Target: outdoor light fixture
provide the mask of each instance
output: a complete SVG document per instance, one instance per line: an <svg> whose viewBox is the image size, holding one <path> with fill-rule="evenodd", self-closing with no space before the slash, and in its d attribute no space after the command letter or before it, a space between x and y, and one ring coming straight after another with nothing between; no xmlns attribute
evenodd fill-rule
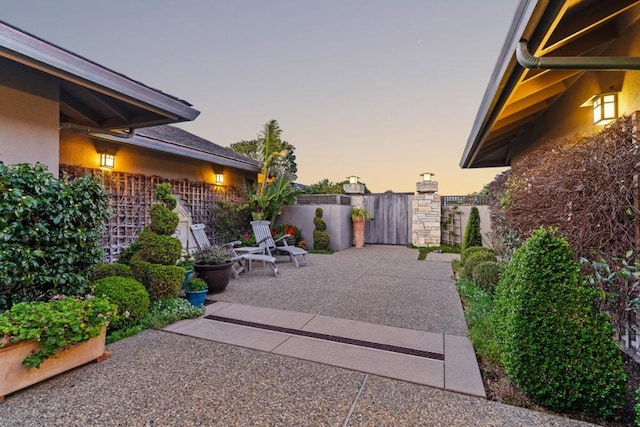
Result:
<svg viewBox="0 0 640 427"><path fill-rule="evenodd" d="M115 164L115 156L112 154L104 153L100 153L100 167L112 169L110 168L114 168Z"/></svg>
<svg viewBox="0 0 640 427"><path fill-rule="evenodd" d="M430 172L426 172L421 174L422 178L423 176L423 182L427 182L431 181L432 177L436 174Z"/></svg>
<svg viewBox="0 0 640 427"><path fill-rule="evenodd" d="M359 177L357 176L349 176L348 179L350 184L358 184L359 180Z"/></svg>
<svg viewBox="0 0 640 427"><path fill-rule="evenodd" d="M611 122L617 118L617 93L605 93L597 95L592 98L593 118L593 125L603 125Z"/></svg>
<svg viewBox="0 0 640 427"><path fill-rule="evenodd" d="M216 173L215 176L215 184L222 185L224 181L224 175L220 173Z"/></svg>

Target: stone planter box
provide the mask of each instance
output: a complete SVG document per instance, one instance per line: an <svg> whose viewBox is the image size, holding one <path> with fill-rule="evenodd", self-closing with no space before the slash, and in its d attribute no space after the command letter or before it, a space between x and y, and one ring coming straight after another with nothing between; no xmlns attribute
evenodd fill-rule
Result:
<svg viewBox="0 0 640 427"><path fill-rule="evenodd" d="M39 343L32 341L25 341L0 348L0 403L5 395L29 386L94 360L100 362L110 357L110 353L105 351L106 327L99 336L74 345L43 361L39 368L32 368L22 365L23 360L39 347Z"/></svg>

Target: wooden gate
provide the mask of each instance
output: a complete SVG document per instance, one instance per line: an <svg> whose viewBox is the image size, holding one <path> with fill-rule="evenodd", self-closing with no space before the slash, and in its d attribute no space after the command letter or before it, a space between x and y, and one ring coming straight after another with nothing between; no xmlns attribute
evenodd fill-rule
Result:
<svg viewBox="0 0 640 427"><path fill-rule="evenodd" d="M413 193L383 193L381 194L368 194L364 196L364 203L365 207L371 214L371 219L366 222L365 231L365 243L374 244L411 245L412 203Z"/></svg>

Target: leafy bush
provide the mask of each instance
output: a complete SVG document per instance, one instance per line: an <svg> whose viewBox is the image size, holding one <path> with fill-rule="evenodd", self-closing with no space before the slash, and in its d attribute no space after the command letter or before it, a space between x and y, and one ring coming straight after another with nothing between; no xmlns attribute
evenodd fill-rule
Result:
<svg viewBox="0 0 640 427"><path fill-rule="evenodd" d="M152 263L166 265L175 265L180 258L182 253L182 244L179 239L169 236L156 234L146 229L139 235L138 241L141 246L135 256L145 261Z"/></svg>
<svg viewBox="0 0 640 427"><path fill-rule="evenodd" d="M479 251L467 256L467 257L463 265L464 267L463 273L465 278L472 280L473 272L478 264L489 261L496 262L496 257L494 253L487 251Z"/></svg>
<svg viewBox="0 0 640 427"><path fill-rule="evenodd" d="M477 252L489 252L494 254L495 256L495 252L491 249L486 247L480 246L472 246L460 251L462 264L466 261L467 257Z"/></svg>
<svg viewBox="0 0 640 427"><path fill-rule="evenodd" d="M136 240L121 252L118 259L117 263L122 264L129 265L131 258L141 249L140 243Z"/></svg>
<svg viewBox="0 0 640 427"><path fill-rule="evenodd" d="M640 389L639 387L636 391L636 400L635 411L636 415L635 420L635 424L636 426L640 426Z"/></svg>
<svg viewBox="0 0 640 427"><path fill-rule="evenodd" d="M178 266L167 266L158 264L154 264L138 259L135 256L131 261L130 265L135 279L144 285L152 302L164 298L172 298L177 296L182 286L185 275L185 269Z"/></svg>
<svg viewBox="0 0 640 427"><path fill-rule="evenodd" d="M99 280L94 283L95 288L93 293L97 296L104 297L118 306L118 315L113 318L108 326L110 331L126 329L135 325L147 314L150 302L149 295L143 285L139 282L132 278L116 276L111 276Z"/></svg>
<svg viewBox="0 0 640 427"><path fill-rule="evenodd" d="M299 228L294 225L290 224L280 224L274 228L275 233L276 231L276 236L282 236L289 233L290 237L293 241L294 246L299 246L300 242L304 240L302 232Z"/></svg>
<svg viewBox="0 0 640 427"><path fill-rule="evenodd" d="M314 250L328 250L330 241L328 233L326 231L326 222L322 219L323 215L323 211L322 208L316 208L315 212L315 216L313 220L315 228L313 232L314 244Z"/></svg>
<svg viewBox="0 0 640 427"><path fill-rule="evenodd" d="M38 301L26 303L26 302L14 304L9 310L0 315L0 347L8 343L32 340L39 342L41 349L25 358L22 363L25 366L38 368L43 361L69 345L85 341L100 335L103 329L116 314L117 310L116 306L103 298L95 298L89 296L85 299L77 297L66 297L62 295L56 295L51 301L47 302Z"/></svg>
<svg viewBox="0 0 640 427"><path fill-rule="evenodd" d="M625 391L626 376L622 368L622 360L609 317L598 312L594 304L594 291L579 281L579 266L572 258L572 251L565 238L556 235L555 230L542 228L535 231L514 254L496 290L494 305L494 319L503 362L510 379L516 383L537 403L557 411L579 410L605 417L612 415L620 403Z"/></svg>
<svg viewBox="0 0 640 427"><path fill-rule="evenodd" d="M151 208L150 213L151 221L150 228L154 233L165 236L170 236L175 233L179 222L179 216L174 212L168 209L164 206L160 204L154 204Z"/></svg>
<svg viewBox="0 0 640 427"><path fill-rule="evenodd" d="M486 292L492 293L494 288L499 282L502 270L500 264L494 261L487 261L483 262L479 262L472 271L472 279L475 284Z"/></svg>
<svg viewBox="0 0 640 427"><path fill-rule="evenodd" d="M238 240L238 236L242 235L243 231L248 229L251 218L250 212L246 210L240 209L240 206L228 201L220 201L214 205L213 212L215 227L213 227L214 241L221 244L227 243L233 241ZM253 245L244 245L247 246L255 246L255 242Z"/></svg>
<svg viewBox="0 0 640 427"><path fill-rule="evenodd" d="M480 224L480 217L478 208L474 206L471 209L469 219L466 225L461 246L462 250L474 246L482 246L482 240Z"/></svg>
<svg viewBox="0 0 640 427"><path fill-rule="evenodd" d="M124 264L118 263L113 264L103 263L98 263L92 270L89 276L89 282L93 283L98 280L108 277L113 276L130 277L132 279L133 275L129 266Z"/></svg>
<svg viewBox="0 0 640 427"><path fill-rule="evenodd" d="M170 211L176 208L177 204L175 197L173 197L172 192L171 185L168 183L160 183L162 184L157 184L155 194L155 198Z"/></svg>
<svg viewBox="0 0 640 427"><path fill-rule="evenodd" d="M55 294L83 295L87 288L87 276L93 265L102 260L101 240L104 220L109 216L107 192L96 179L88 175L68 182L56 179L41 163L7 166L0 161L0 261L0 312L9 308L15 303L23 301L48 300Z"/></svg>

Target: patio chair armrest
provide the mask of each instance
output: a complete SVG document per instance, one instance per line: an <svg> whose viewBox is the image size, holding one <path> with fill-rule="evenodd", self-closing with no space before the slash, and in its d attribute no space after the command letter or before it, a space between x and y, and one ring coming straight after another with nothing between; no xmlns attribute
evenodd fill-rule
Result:
<svg viewBox="0 0 640 427"><path fill-rule="evenodd" d="M284 235L278 238L279 239L274 239L274 241L277 245L278 242L283 242L284 244L284 246L288 246L287 238L291 237L291 235L289 234L284 234Z"/></svg>

